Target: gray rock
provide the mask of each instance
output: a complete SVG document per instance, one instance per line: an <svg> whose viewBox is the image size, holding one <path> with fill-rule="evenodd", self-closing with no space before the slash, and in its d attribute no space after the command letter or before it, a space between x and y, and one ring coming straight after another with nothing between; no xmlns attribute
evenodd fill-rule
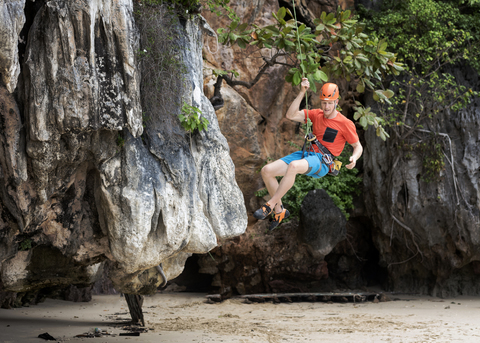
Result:
<svg viewBox="0 0 480 343"><path fill-rule="evenodd" d="M317 189L308 192L302 203L300 213L300 227L299 234L301 240L311 246L313 253L325 256L332 251L336 244L345 238L346 230L346 218L324 189Z"/></svg>
<svg viewBox="0 0 480 343"><path fill-rule="evenodd" d="M11 93L15 90L20 72L20 66L18 54L18 47L20 32L22 29L25 22L24 8L25 6L25 0L0 0L0 72L3 82L10 93Z"/></svg>
<svg viewBox="0 0 480 343"><path fill-rule="evenodd" d="M479 165L480 100L477 98L465 109L455 112L445 109L419 131L417 137L427 140L433 135L425 131L438 132L444 154L445 168L440 172L439 179L428 182L422 180L425 172L421 155L416 153L411 154L406 158L406 152L390 145L392 140L385 142L377 138L373 130L367 130L365 135L366 141L364 156L364 197L368 214L374 220L373 240L380 253L380 264L384 267L389 267L389 286L395 291L418 292L442 296L454 296L460 294L478 294L480 290L478 276L471 273L469 278L463 277L472 269L471 262L480 260L479 191ZM478 74L466 67L452 69L457 81L469 88L478 89L480 85Z"/></svg>
<svg viewBox="0 0 480 343"><path fill-rule="evenodd" d="M0 237L0 244L9 248L0 253L0 267L4 289L18 292L46 287L92 283L99 276L102 263L106 258L111 261L109 275L117 290L127 293L152 293L163 281L155 267L161 263L168 280L180 274L190 253L206 253L218 244L219 240L239 235L245 231L247 219L243 197L235 181L235 172L226 140L220 131L213 107L202 92L202 30L200 18L194 17L182 23L170 13L164 24L179 33L179 58L185 67L185 73L179 76L188 84L177 96L188 104L198 107L209 121L208 131L189 135L180 126L175 114L182 111L177 107L173 114L155 113L144 128L141 105L140 76L136 54L139 48L139 37L133 18L132 2L128 0L86 1L51 1L47 2L37 13L28 37L21 99L25 114L23 123L13 97L3 96L5 107L0 110L0 182L0 228L5 234ZM38 273L43 267L35 264L33 256L41 251L47 263L60 262L66 271L56 276ZM166 126L163 120L167 114L171 125Z"/></svg>

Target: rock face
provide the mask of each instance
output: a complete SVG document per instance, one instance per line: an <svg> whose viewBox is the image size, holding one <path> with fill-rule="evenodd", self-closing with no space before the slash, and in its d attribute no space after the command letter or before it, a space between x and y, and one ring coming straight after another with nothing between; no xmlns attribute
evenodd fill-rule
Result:
<svg viewBox="0 0 480 343"><path fill-rule="evenodd" d="M258 222L248 229L246 233L233 239L214 250L213 254L214 258L203 256L199 261L200 266L199 273L215 275L211 286L223 296L227 297L237 293L242 294L265 292L304 292L330 288L336 286L334 282L327 281L330 268L324 258L336 247L337 243L345 239L346 229L346 218L324 190L313 190L308 193L302 205L300 217L300 223L296 220L283 224L278 228L272 231L268 231L268 220Z"/></svg>
<svg viewBox="0 0 480 343"><path fill-rule="evenodd" d="M422 157L418 153L406 156L407 152L396 149L377 139L371 131L366 132L364 195L367 210L375 225L373 239L381 257L380 264L388 269L389 288L396 290L421 292L442 296L454 296L458 294L478 294L480 277L477 266L480 259L479 192L479 151L480 99L476 98L466 109L457 112L445 111L424 129L440 133L442 148L445 154L445 167L438 180L430 182L422 181L425 174ZM467 68L455 68L453 72L457 80L468 88L479 89L480 79L476 72ZM432 134L419 132L425 140L432 139Z"/></svg>
<svg viewBox="0 0 480 343"><path fill-rule="evenodd" d="M249 214L261 205L254 193L263 186L259 171L264 162L278 159L297 150L289 142L302 146L304 140L299 133L299 125L285 118L286 111L298 93L299 88L293 89L285 80L288 70L287 66L277 65L270 68L251 89L240 86L230 87L223 81L221 92L225 101L224 107L216 111L221 129L227 138L232 152L231 156L237 169L237 182L244 195ZM208 98L213 97L216 78L209 69L237 70L240 75L238 79L249 82L253 80L264 63L261 55L270 56L270 50L266 49L259 51L253 46L241 50L238 46L228 47L221 45L213 38L206 38L203 52L206 63L204 90ZM271 12L277 12L280 6L291 8L291 2L271 0L236 2L229 4L242 21L261 26L275 25L276 21ZM353 6L353 1L318 0L314 1L297 1L297 15L303 14L299 19L305 22L311 22L324 11L331 12L336 10L339 5L348 8ZM229 25L228 18L206 13L205 17L214 30ZM319 107L318 97L310 93L309 102L311 108ZM346 95L340 104L343 108L350 97ZM341 86L342 91L346 88Z"/></svg>
<svg viewBox="0 0 480 343"><path fill-rule="evenodd" d="M282 225L281 229L268 232L268 221L259 221L253 226L248 228L247 232L239 237L230 240L214 250L212 256L204 255L199 259L200 273L214 275L212 285L215 290L224 297L228 297L234 294L248 294L264 292L305 292L318 287L321 280L328 279L328 270L327 265L322 256L312 253L311 248L297 237L298 222L294 221Z"/></svg>
<svg viewBox="0 0 480 343"><path fill-rule="evenodd" d="M15 90L20 72L20 64L18 55L18 43L21 31L25 22L24 8L25 6L25 0L0 0L0 27L0 42L2 42L2 47L0 50L0 72L2 76L2 80L9 92L11 93Z"/></svg>
<svg viewBox="0 0 480 343"><path fill-rule="evenodd" d="M235 236L245 232L247 218L242 195L235 181L235 170L226 140L220 131L213 108L202 92L201 22L198 17L180 21L178 17L165 13L165 25L179 33L178 47L185 83L177 94L185 102L200 109L210 123L206 132L186 134L175 115L182 110L178 106L173 113L149 113L148 126L144 121L137 54L141 46L131 0L79 1L46 1L37 13L29 32L17 101L5 88L0 90L0 265L4 290L22 292L47 287L75 284L90 284L98 276L106 259L111 260L112 269L109 274L117 290L127 293L149 293L163 281L154 267L162 263L167 278L171 279L181 273L186 258L192 253L204 253L216 246L218 240ZM9 23L2 21L0 31ZM163 11L159 6L151 11ZM48 273L58 270L54 277ZM169 127L163 124L168 117Z"/></svg>
<svg viewBox="0 0 480 343"><path fill-rule="evenodd" d="M290 86L283 81L288 69L283 66L276 66L269 70L269 75L261 78L259 82L249 89L239 86L233 88L223 83L221 91L225 102L224 107L216 111L220 127L227 138L232 152L232 158L238 171L237 180L244 195L248 211L252 213L258 206L257 199L253 194L263 185L258 171L267 159L276 159L295 150L284 142L289 141L299 141L299 137L295 137L295 124L283 118L287 108L293 99ZM226 47L218 44L214 38L208 38L205 43L204 54L206 61L204 88L205 93L208 98L213 97L213 86L216 80L210 69L237 70L240 74L240 79L250 81L255 77L263 62L258 52L253 54L254 48L243 50L237 47ZM244 2L232 3L231 6L243 21L259 25L274 25L274 19L270 13L278 11L279 5L277 1L269 0L263 0L259 2ZM227 25L227 20L210 13L204 15L214 30Z"/></svg>

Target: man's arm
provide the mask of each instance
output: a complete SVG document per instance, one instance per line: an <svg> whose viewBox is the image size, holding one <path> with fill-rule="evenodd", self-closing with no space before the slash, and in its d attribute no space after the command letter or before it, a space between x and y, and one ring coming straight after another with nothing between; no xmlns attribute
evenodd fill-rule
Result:
<svg viewBox="0 0 480 343"><path fill-rule="evenodd" d="M286 114L286 118L291 120L294 121L304 123L305 121L305 116L304 111L300 111L299 108L301 102L306 92L309 87L309 82L307 78L303 78L302 81L301 86L301 90L295 99L290 106Z"/></svg>
<svg viewBox="0 0 480 343"><path fill-rule="evenodd" d="M351 145L354 149L352 155L349 160L350 162L352 162L347 165L346 166L347 169L351 169L355 167L356 163L356 162L363 152L363 148L360 142L359 141Z"/></svg>

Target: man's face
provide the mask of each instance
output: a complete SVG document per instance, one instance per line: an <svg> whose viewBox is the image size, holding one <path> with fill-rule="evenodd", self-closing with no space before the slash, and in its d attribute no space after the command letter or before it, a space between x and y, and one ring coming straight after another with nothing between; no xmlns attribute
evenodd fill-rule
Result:
<svg viewBox="0 0 480 343"><path fill-rule="evenodd" d="M324 112L324 116L327 118L333 115L336 111L337 100L322 100L321 103L321 107Z"/></svg>

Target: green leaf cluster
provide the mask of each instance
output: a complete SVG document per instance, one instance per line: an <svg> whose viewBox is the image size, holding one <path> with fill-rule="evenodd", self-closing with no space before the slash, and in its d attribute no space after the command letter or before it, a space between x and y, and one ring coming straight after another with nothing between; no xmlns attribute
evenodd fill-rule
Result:
<svg viewBox="0 0 480 343"><path fill-rule="evenodd" d="M354 79L358 80L357 92L364 93L366 88L375 90L376 84L383 80L387 75L397 75L404 70L402 64L398 62L395 54L387 51L387 41L364 33L364 27L349 10L344 11L339 8L335 13L329 13L323 12L320 17L314 20L316 27L312 28L294 20L294 15L287 9L283 7L276 12L272 14L277 24L262 27L255 25L249 28L248 23L232 22L228 27L218 29L219 41L223 44L231 46L237 44L241 48L252 46L262 49L272 49L274 55L284 56L286 64L290 66L286 80L296 86L305 77L309 80L312 91L317 92L317 84L322 84L332 79L345 78L349 81ZM377 101L384 103L390 103L390 98L393 92L382 90L375 91Z"/></svg>
<svg viewBox="0 0 480 343"><path fill-rule="evenodd" d="M219 76L231 75L231 76L235 77L239 77L239 73L235 70L228 70L212 69L213 75L218 77Z"/></svg>
<svg viewBox="0 0 480 343"><path fill-rule="evenodd" d="M357 120L366 131L369 125L373 126L375 128L377 136L378 136L384 141L391 136L386 132L386 131L382 124L384 124L384 119L375 115L375 114L371 112L371 107L365 108L360 102L356 101L355 104L357 105L352 108L355 110L354 116L354 120ZM385 92L391 92L387 94L390 98L394 93L390 91Z"/></svg>
<svg viewBox="0 0 480 343"><path fill-rule="evenodd" d="M400 58L406 62L415 61L415 65L425 70L431 70L433 61L452 63L462 60L473 65L476 69L480 70L478 49L474 49L480 39L480 7L478 3L469 5L465 0L407 0L403 1L385 0L380 11L366 10L360 6L359 13L365 20L373 35L383 39L387 39ZM408 67L413 64L407 63Z"/></svg>
<svg viewBox="0 0 480 343"><path fill-rule="evenodd" d="M32 245L33 241L29 238L26 238L20 242L19 243L18 249L21 251L26 251L32 249Z"/></svg>
<svg viewBox="0 0 480 343"><path fill-rule="evenodd" d="M398 75L393 75L388 86L395 90L396 96L380 104L379 113L385 123L395 134L397 144L402 145L406 142L414 147L425 143L425 129L433 126L436 116L447 111L457 111L469 105L480 93L459 83L451 71L453 67L467 64L480 73L480 1L450 0L408 0L402 1L384 0L382 9L375 11L360 8L359 12L372 36L382 40L388 40L391 47L396 51L398 59L404 63L404 70ZM439 173L444 168L443 155L439 150L443 142L433 144L436 148L436 153L423 154L426 177L433 181L433 175ZM374 97L381 99L382 95L375 91ZM388 98L388 94L382 94Z"/></svg>
<svg viewBox="0 0 480 343"><path fill-rule="evenodd" d="M206 130L207 132L209 121L205 117L201 117L201 110L194 106L192 106L184 102L182 108L182 113L178 115L182 127L188 132L192 133L196 130L201 131Z"/></svg>

